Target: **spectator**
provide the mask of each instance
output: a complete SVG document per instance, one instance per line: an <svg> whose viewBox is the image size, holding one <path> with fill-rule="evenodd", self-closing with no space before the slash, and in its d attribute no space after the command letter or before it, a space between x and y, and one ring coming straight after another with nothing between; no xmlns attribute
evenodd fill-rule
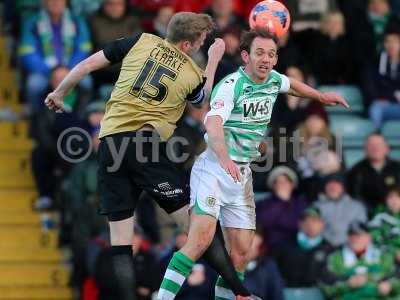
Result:
<svg viewBox="0 0 400 300"><path fill-rule="evenodd" d="M160 270L155 266L156 257L151 250L150 246L144 238L144 231L137 225L135 225L133 238L132 239L133 261L135 269L135 274L136 282L131 284L136 284L136 300L152 300L151 295L154 291L154 277L161 276L157 274ZM121 299L120 294L120 289L113 283L115 274L111 263L112 259L111 247L107 244L101 244L101 250L96 259L95 266L95 278L99 292L99 296L98 300L117 300Z"/></svg>
<svg viewBox="0 0 400 300"><path fill-rule="evenodd" d="M146 32L149 32L161 37L164 38L166 37L166 33L168 24L170 20L174 13L174 9L173 6L163 6L158 9L156 16L153 19L149 20L151 22L144 22L142 26L144 27Z"/></svg>
<svg viewBox="0 0 400 300"><path fill-rule="evenodd" d="M225 53L223 57L219 63L215 76L214 85L218 84L224 77L231 73L235 72L238 68L238 67L242 65L242 60L240 54L239 48L240 44L240 30L237 28L231 28L233 29L228 28L221 33L221 37L225 43Z"/></svg>
<svg viewBox="0 0 400 300"><path fill-rule="evenodd" d="M343 14L336 10L327 12L322 19L320 30L307 30L297 34L296 39L297 43L301 46L301 51L306 56L306 60L313 75L318 85L326 85L347 84L354 83L354 70L352 62L353 60L351 47L345 31L345 20Z"/></svg>
<svg viewBox="0 0 400 300"><path fill-rule="evenodd" d="M329 158L334 165L335 163L335 159L331 160L329 156L333 156L329 153L336 150L336 138L330 131L328 125L328 117L324 108L318 103L312 102L307 107L305 114L306 114L304 122L300 124L299 129L294 141L297 146L293 149L298 149L298 153L294 153L297 164L297 167L301 175L301 192L309 196L310 199L314 200L320 191L320 182L325 170L326 165L322 162L327 162ZM330 168L335 170L335 165Z"/></svg>
<svg viewBox="0 0 400 300"><path fill-rule="evenodd" d="M381 246L385 249L396 252L400 249L400 187L396 186L389 189L389 190L386 196L386 201L385 206L379 206L376 211L375 215L369 223L369 227L374 243Z"/></svg>
<svg viewBox="0 0 400 300"><path fill-rule="evenodd" d="M389 187L400 183L400 163L392 160L388 158L389 151L389 147L383 136L379 134L372 134L367 139L365 146L365 153L366 157L358 163L349 171L347 183L348 190L351 196L364 202L367 206L370 212L374 211L378 204L384 203L384 195L387 194Z"/></svg>
<svg viewBox="0 0 400 300"><path fill-rule="evenodd" d="M390 4L388 0L370 0L368 6L368 18L372 26L375 46L378 53L382 50L383 41L384 37L385 30L391 18Z"/></svg>
<svg viewBox="0 0 400 300"><path fill-rule="evenodd" d="M221 37L222 33L227 29L241 30L244 28L244 23L240 16L234 12L234 0L212 0L210 7L204 12L208 14L213 18L216 25L213 37L209 36L206 40L203 49L207 49L214 41L214 37Z"/></svg>
<svg viewBox="0 0 400 300"><path fill-rule="evenodd" d="M366 210L362 203L353 199L346 193L344 185L344 177L339 173L326 176L324 190L315 205L320 211L322 217L325 222L325 229L323 235L328 242L335 247L343 245L346 241L347 237L347 232L351 222L355 221L366 222L367 220L367 215Z"/></svg>
<svg viewBox="0 0 400 300"><path fill-rule="evenodd" d="M234 9L234 0L213 0L209 8L209 9L205 12L212 16L216 24L216 28L219 33L227 29L232 27L236 27L243 28L244 22L239 16L235 14Z"/></svg>
<svg viewBox="0 0 400 300"><path fill-rule="evenodd" d="M277 166L270 173L267 182L268 187L273 191L272 195L257 203L256 207L257 219L257 223L263 230L264 241L273 256L279 250L282 243L295 237L298 227L298 223L301 213L306 207L306 202L302 199L293 193L298 184L298 178L295 172L287 166Z"/></svg>
<svg viewBox="0 0 400 300"><path fill-rule="evenodd" d="M34 204L34 207L39 210L44 210L54 208L54 198L58 187L58 183L67 171L69 164L60 157L59 149L56 148L58 136L67 129L71 127L80 127L81 123L77 116L76 110L79 102L78 95L74 90L65 98L65 106L70 113L58 114L53 114L43 106L31 119L31 133L36 142L35 146L32 152L32 168L34 177L38 191L38 198ZM58 67L53 70L50 78L51 89L54 89L62 80L69 71L64 67ZM65 149L61 144L63 152Z"/></svg>
<svg viewBox="0 0 400 300"><path fill-rule="evenodd" d="M33 113L37 113L43 104L43 97L49 83L49 78L52 70L58 66L64 66L69 69L89 55L91 48L91 44L87 26L83 19L72 14L66 5L66 0L45 0L43 9L38 13L25 21L22 26L22 35L19 49L22 66L27 74L26 98L29 99L31 107ZM91 77L87 77L80 83L79 87L86 91L91 90Z"/></svg>
<svg viewBox="0 0 400 300"><path fill-rule="evenodd" d="M185 282L175 298L177 300L193 300L214 299L214 288L217 275L214 270L207 265L203 259L200 259L193 268L192 272ZM170 250L166 253L158 264L157 269L163 273L158 278L158 282L156 286L159 287L163 278L163 275L174 252L177 251L186 243L187 235L179 229L174 233L174 244Z"/></svg>
<svg viewBox="0 0 400 300"><path fill-rule="evenodd" d="M190 171L194 162L195 158L199 155L205 150L206 146L204 139L205 130L203 121L205 116L209 109L208 105L203 105L203 107L199 109L192 106L189 103L186 107L186 112L177 125L177 127L173 135L180 138L183 138L182 142L174 144L174 148L175 152L177 158L184 158L184 156L189 156L182 163L182 168L187 171L188 179L190 176Z"/></svg>
<svg viewBox="0 0 400 300"><path fill-rule="evenodd" d="M399 280L395 275L395 266L393 254L389 252L384 252L376 247L371 241L371 237L364 223L357 222L353 222L349 228L347 243L342 248L331 254L328 258L327 268L328 274L323 276L325 282L323 289L327 297L334 300L345 299L358 300L365 299L396 299L400 296L399 289Z"/></svg>
<svg viewBox="0 0 400 300"><path fill-rule="evenodd" d="M321 18L330 10L336 8L336 0L285 0L288 8L291 13L292 19L292 27L295 31L299 31L311 28L315 29L319 28Z"/></svg>
<svg viewBox="0 0 400 300"><path fill-rule="evenodd" d="M285 281L285 286L289 287L304 288L317 286L324 271L328 254L332 251L332 246L323 238L324 222L318 209L314 208L307 208L302 214L296 239L290 240L282 245L277 259L280 270Z"/></svg>
<svg viewBox="0 0 400 300"><path fill-rule="evenodd" d="M376 130L380 130L384 122L388 120L400 120L400 30L398 31L387 31L384 40L384 50L379 57L379 63L373 66L369 71L365 84L365 90L367 91L369 100L371 104L369 111L370 117L374 124Z"/></svg>
<svg viewBox="0 0 400 300"><path fill-rule="evenodd" d="M300 54L300 50L297 44L292 37L292 33L290 31L280 38L278 42L278 51L279 59L274 69L281 73L287 73L289 68L293 67L297 69L302 73L303 81L306 79L303 73L302 55Z"/></svg>
<svg viewBox="0 0 400 300"><path fill-rule="evenodd" d="M250 254L250 261L245 272L245 279L244 284L252 294L259 296L263 299L274 300L284 300L283 291L283 281L282 279L275 261L267 256L265 246L263 242L262 234L256 232L251 247Z"/></svg>
<svg viewBox="0 0 400 300"><path fill-rule="evenodd" d="M88 244L91 239L102 231L107 229L107 223L105 218L97 213L98 201L97 171L98 167L97 156L98 146L100 142L98 138L98 132L100 128L100 123L104 115L104 103L100 102L94 102L87 107L87 120L90 134L92 138L91 142L93 151L87 159L75 165L71 170L65 182L64 188L66 212L71 222L72 231L71 236L71 245L73 253L73 284L80 287L87 274L84 262Z"/></svg>
<svg viewBox="0 0 400 300"><path fill-rule="evenodd" d="M100 10L90 18L90 24L93 40L94 47L95 51L100 51L107 43L119 38L132 36L141 33L138 19L130 14L125 0L105 0L102 4ZM115 82L119 75L121 64L117 64L98 71L93 74L96 85L111 84Z"/></svg>
<svg viewBox="0 0 400 300"><path fill-rule="evenodd" d="M277 101L273 110L272 119L271 123L275 131L280 128L285 128L286 133L290 136L298 126L305 118L308 112L307 108L310 103L310 99L302 99L298 97L291 95L282 94L278 97L281 97L280 101ZM306 80L303 70L295 66L289 66L286 70L285 68L286 75L296 79L304 83ZM279 56L281 55L279 51Z"/></svg>

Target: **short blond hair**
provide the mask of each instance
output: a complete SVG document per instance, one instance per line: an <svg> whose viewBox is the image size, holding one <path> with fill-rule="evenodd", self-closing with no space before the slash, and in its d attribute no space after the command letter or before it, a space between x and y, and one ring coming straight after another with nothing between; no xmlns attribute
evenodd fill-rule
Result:
<svg viewBox="0 0 400 300"><path fill-rule="evenodd" d="M182 41L186 41L195 42L202 34L204 32L207 34L213 30L214 26L212 19L209 15L205 14L200 14L189 12L181 12L174 15L171 19L168 25L167 29L167 33L166 37L169 42L173 43L177 43Z"/></svg>

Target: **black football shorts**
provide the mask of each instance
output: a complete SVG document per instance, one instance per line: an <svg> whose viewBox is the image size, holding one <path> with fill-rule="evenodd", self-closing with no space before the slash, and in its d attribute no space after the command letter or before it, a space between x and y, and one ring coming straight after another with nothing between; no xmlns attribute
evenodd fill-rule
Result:
<svg viewBox="0 0 400 300"><path fill-rule="evenodd" d="M181 208L189 203L189 181L186 177L183 171L179 169L178 165L170 160L167 154L168 148L166 143L161 141L158 135L155 131L139 131L135 132L127 132L114 134L102 138L99 146L98 157L99 164L98 177L100 204L100 213L105 215L130 210L134 210L137 204L140 194L144 191L148 192L154 199L167 213L171 213Z"/></svg>

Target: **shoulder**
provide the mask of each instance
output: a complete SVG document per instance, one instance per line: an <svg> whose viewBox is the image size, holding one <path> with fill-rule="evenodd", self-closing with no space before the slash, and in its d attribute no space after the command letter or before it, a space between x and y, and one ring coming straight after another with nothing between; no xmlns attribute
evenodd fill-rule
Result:
<svg viewBox="0 0 400 300"><path fill-rule="evenodd" d="M220 82L217 83L213 90L213 93L223 91L228 92L233 95L236 92L239 81L240 83L241 76L239 72L235 72L230 74L229 74L223 78Z"/></svg>

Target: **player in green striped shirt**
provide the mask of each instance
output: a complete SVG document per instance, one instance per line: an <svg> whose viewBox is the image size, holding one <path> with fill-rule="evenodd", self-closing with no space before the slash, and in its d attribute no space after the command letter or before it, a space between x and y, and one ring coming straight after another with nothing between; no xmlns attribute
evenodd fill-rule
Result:
<svg viewBox="0 0 400 300"><path fill-rule="evenodd" d="M269 124L274 104L279 93L288 93L305 98L310 98L328 105L338 104L348 107L346 101L335 93L322 93L296 80L285 76L273 70L277 62L277 43L273 37L264 32L250 31L243 35L240 48L244 66L223 79L214 89L211 98L211 109L206 116L205 121L207 132L206 137L208 148L196 161L192 170L190 183L191 189L191 222L187 244L174 255L170 262L159 292L157 300L173 300L189 273L194 263L208 247L214 235L218 218L225 228L230 248L230 256L238 274L242 277L248 262L247 257L253 238L255 227L255 206L250 163L260 155L258 149ZM250 299L240 296L235 296L226 283L219 277L215 288L216 299Z"/></svg>

